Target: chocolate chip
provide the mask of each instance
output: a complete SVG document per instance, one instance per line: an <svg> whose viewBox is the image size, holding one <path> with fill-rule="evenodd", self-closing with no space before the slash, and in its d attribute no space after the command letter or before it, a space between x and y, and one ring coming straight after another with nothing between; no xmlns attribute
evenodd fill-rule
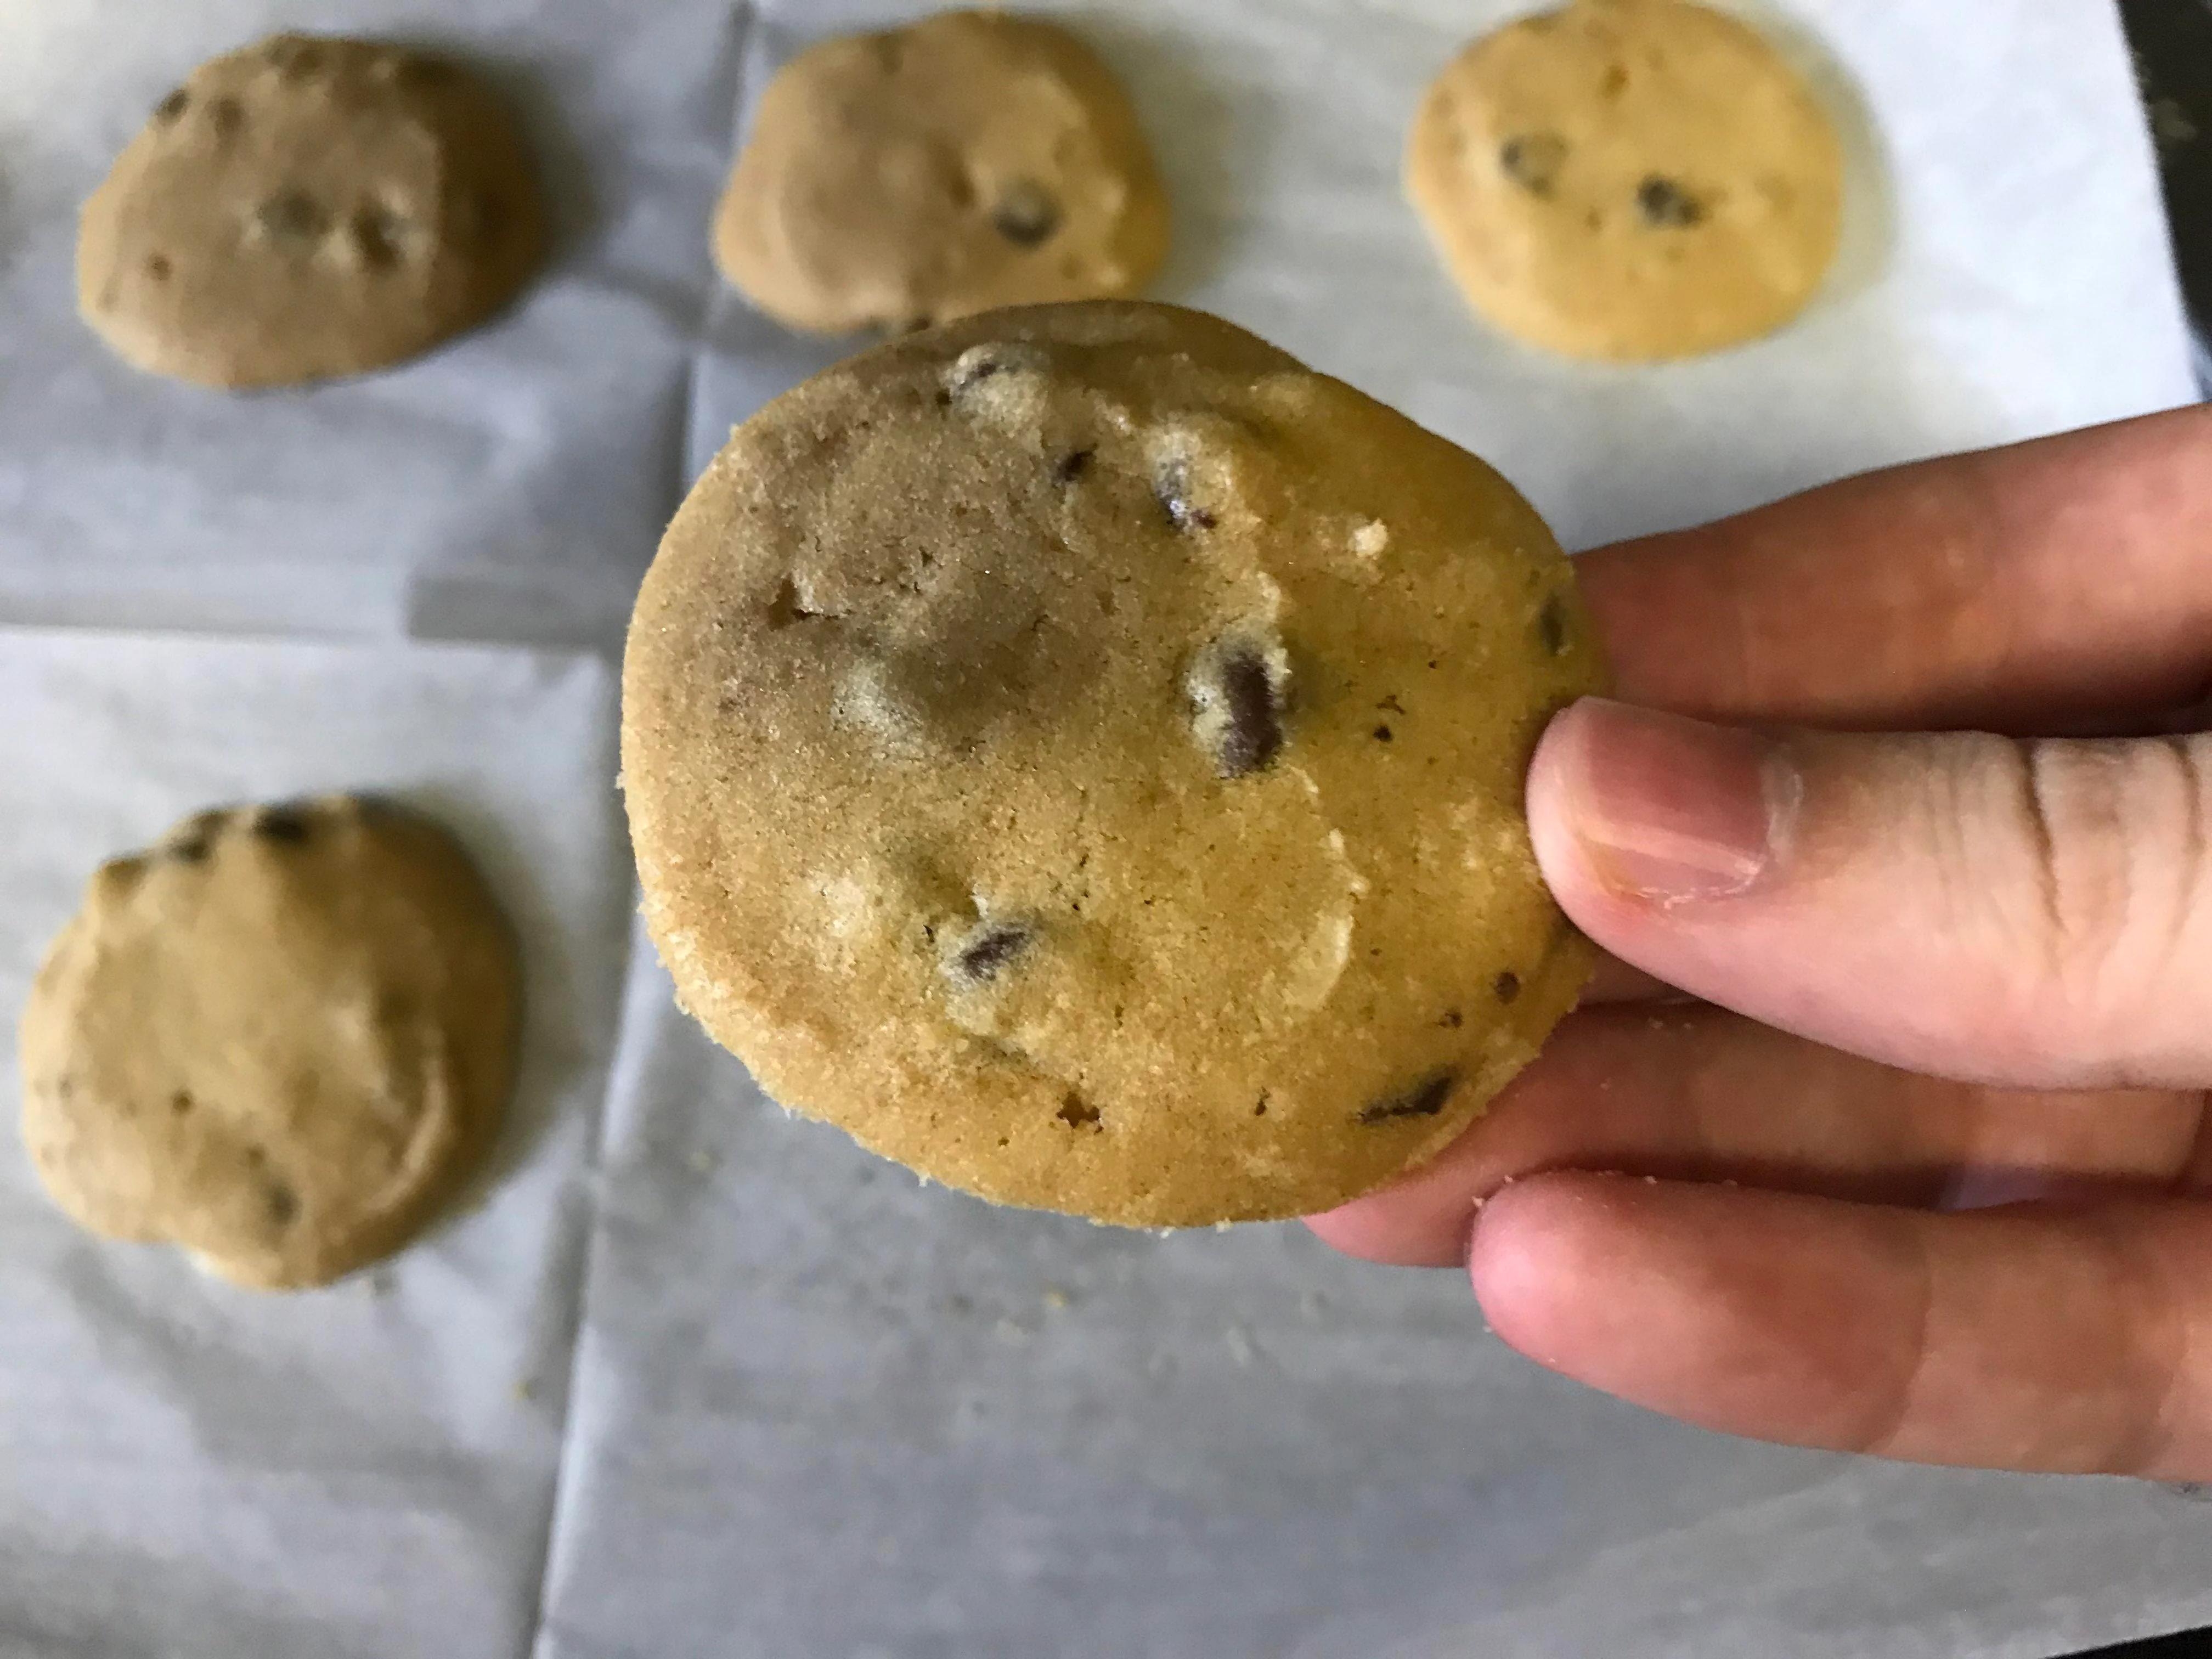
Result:
<svg viewBox="0 0 2212 1659"><path fill-rule="evenodd" d="M196 835L167 843L161 849L170 860L185 864L198 864L206 860L210 850L210 842L206 836Z"/></svg>
<svg viewBox="0 0 2212 1659"><path fill-rule="evenodd" d="M1407 712L1394 693L1386 696L1376 704L1376 708L1402 715Z"/></svg>
<svg viewBox="0 0 2212 1659"><path fill-rule="evenodd" d="M189 94L182 88L172 92L157 105L153 113L154 121L164 125L172 125L185 113L191 101Z"/></svg>
<svg viewBox="0 0 2212 1659"><path fill-rule="evenodd" d="M404 216L385 210L373 209L356 214L348 230L356 252L365 268L381 270L392 269L401 262L411 225Z"/></svg>
<svg viewBox="0 0 2212 1659"><path fill-rule="evenodd" d="M991 981L1000 969L1027 948L1034 936L1030 929L1018 925L987 923L953 954L949 965L955 978L970 986Z"/></svg>
<svg viewBox="0 0 2212 1659"><path fill-rule="evenodd" d="M148 277L155 282L166 282L171 275L173 269L171 261L164 255L157 253L148 256L143 264L143 269Z"/></svg>
<svg viewBox="0 0 2212 1659"><path fill-rule="evenodd" d="M1267 1115L1270 1097L1267 1093L1262 1092L1258 1098L1253 1109L1253 1114L1255 1117Z"/></svg>
<svg viewBox="0 0 2212 1659"><path fill-rule="evenodd" d="M1457 1081L1456 1073L1448 1071L1436 1074L1405 1094L1374 1104L1359 1112L1358 1121L1367 1126L1409 1118L1434 1116L1442 1110Z"/></svg>
<svg viewBox="0 0 2212 1659"><path fill-rule="evenodd" d="M1102 1113L1098 1108L1085 1101L1075 1091L1070 1091L1065 1096L1056 1115L1058 1120L1072 1128L1100 1131L1102 1127Z"/></svg>
<svg viewBox="0 0 2212 1659"><path fill-rule="evenodd" d="M196 1103L191 1094L188 1091L179 1090L173 1093L169 1105L173 1115L179 1116L188 1115L195 1108Z"/></svg>
<svg viewBox="0 0 2212 1659"><path fill-rule="evenodd" d="M300 1201L296 1194L290 1187L280 1182L270 1181L264 1189L264 1200L268 1218L273 1226L282 1229L289 1226L298 1218Z"/></svg>
<svg viewBox="0 0 2212 1659"><path fill-rule="evenodd" d="M1163 465L1155 480L1155 495L1174 526L1185 532L1214 528L1218 520L1213 514L1192 500L1188 465L1179 459Z"/></svg>
<svg viewBox="0 0 2212 1659"><path fill-rule="evenodd" d="M227 138L234 136L242 128L245 119L244 107L234 99L226 97L213 100L208 106L206 118L218 137Z"/></svg>
<svg viewBox="0 0 2212 1659"><path fill-rule="evenodd" d="M1698 223L1705 215L1702 204L1676 182L1656 174L1645 177L1637 190L1637 208L1644 224L1653 228L1687 228Z"/></svg>
<svg viewBox="0 0 2212 1659"><path fill-rule="evenodd" d="M1054 484L1063 487L1072 484L1087 471L1095 455L1095 450L1085 448L1071 452L1054 465L1051 477Z"/></svg>
<svg viewBox="0 0 2212 1659"><path fill-rule="evenodd" d="M1497 975L1493 988L1498 1000L1502 1004L1510 1004L1516 999L1522 988L1522 982L1518 975L1511 970L1504 970Z"/></svg>
<svg viewBox="0 0 2212 1659"><path fill-rule="evenodd" d="M254 222L259 232L273 240L295 243L319 239L328 227L328 217L321 207L305 192L293 190L266 199L255 212Z"/></svg>
<svg viewBox="0 0 2212 1659"><path fill-rule="evenodd" d="M298 845L308 841L311 831L310 819L302 809L286 806L264 808L256 817L252 825L252 832L260 839L280 844Z"/></svg>
<svg viewBox="0 0 2212 1659"><path fill-rule="evenodd" d="M1267 768L1281 750L1285 738L1282 720L1286 687L1279 649L1271 652L1255 640L1231 636L1216 641L1200 654L1187 678L1186 687L1195 713L1194 731L1202 746L1212 757L1217 775L1224 779L1237 779Z"/></svg>
<svg viewBox="0 0 2212 1659"><path fill-rule="evenodd" d="M1559 595L1553 594L1547 599L1538 615L1537 628L1540 640L1549 654L1557 656L1564 653L1567 641L1567 620L1565 603Z"/></svg>
<svg viewBox="0 0 2212 1659"><path fill-rule="evenodd" d="M1389 725L1377 725L1373 730L1372 735L1375 739L1385 743L1392 742L1394 735L1392 729Z"/></svg>
<svg viewBox="0 0 2212 1659"><path fill-rule="evenodd" d="M1019 180L1009 185L1000 195L991 211L991 225L1004 239L1023 248L1036 248L1052 237L1061 222L1061 210L1055 198L1042 186L1030 180Z"/></svg>
<svg viewBox="0 0 2212 1659"><path fill-rule="evenodd" d="M1567 153L1565 141L1553 134L1531 134L1510 137L1501 146L1498 155L1500 169L1511 182L1539 197L1548 197L1553 191Z"/></svg>

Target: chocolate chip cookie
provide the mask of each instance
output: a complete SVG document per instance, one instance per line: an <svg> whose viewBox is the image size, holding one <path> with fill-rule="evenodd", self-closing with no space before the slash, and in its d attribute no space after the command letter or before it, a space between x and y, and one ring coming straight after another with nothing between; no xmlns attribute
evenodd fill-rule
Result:
<svg viewBox="0 0 2212 1659"><path fill-rule="evenodd" d="M310 802L206 811L185 819L150 851L110 860L94 875L83 907L52 946L21 1019L24 1131L33 1165L56 1201L82 1226L109 1237L179 1243L222 1276L257 1289L320 1285L396 1250L429 1224L441 1206L482 1164L501 1122L514 1063L519 1005L517 954L503 919L465 854L437 826L391 807L335 796Z"/></svg>
<svg viewBox="0 0 2212 1659"><path fill-rule="evenodd" d="M80 313L118 356L139 368L220 388L278 386L363 373L409 358L485 319L509 302L543 258L546 235L538 186L518 134L499 102L473 78L447 62L381 43L286 33L208 62L164 99L83 208L76 259Z"/></svg>
<svg viewBox="0 0 2212 1659"><path fill-rule="evenodd" d="M713 252L724 276L764 311L793 327L830 334L871 327L903 330L998 306L1134 294L1156 271L1169 244L1167 202L1143 134L1112 75L1082 41L1048 23L988 11L942 13L902 29L828 40L799 54L769 85L714 217Z"/></svg>
<svg viewBox="0 0 2212 1659"><path fill-rule="evenodd" d="M1438 1151L1527 1060L1584 984L1591 957L1539 879L1522 810L1525 766L1549 713L1606 678L1569 564L1532 508L1481 460L1225 322L1170 307L1100 302L997 312L885 344L802 385L741 426L679 510L642 587L625 658L622 760L648 925L684 1004L780 1100L939 1180L997 1200L1151 1226L1288 1216L1344 1202Z"/></svg>
<svg viewBox="0 0 2212 1659"><path fill-rule="evenodd" d="M1838 246L1843 156L1832 124L1802 78L1753 29L1727 15L1680 0L1577 0L1563 9L1520 21L1475 43L1433 82L1412 129L1406 160L1407 188L1452 272L1476 308L1508 333L1572 356L1629 362L1677 358L1738 344L1775 331L1801 313L1820 287Z"/></svg>

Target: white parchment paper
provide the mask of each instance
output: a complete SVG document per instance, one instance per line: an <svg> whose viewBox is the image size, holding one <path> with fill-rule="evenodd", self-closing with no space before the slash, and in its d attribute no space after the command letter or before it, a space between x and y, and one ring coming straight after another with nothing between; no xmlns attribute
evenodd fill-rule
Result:
<svg viewBox="0 0 2212 1659"><path fill-rule="evenodd" d="M1395 1273L1339 1261L1295 1227L1158 1239L992 1209L915 1183L820 1127L789 1122L669 1004L665 979L640 946L610 1112L608 1182L587 1292L569 1464L539 1653L564 1659L721 1653L1453 1659L1468 1655L2039 1656L2212 1617L2212 1509L2152 1486L1926 1471L1753 1445L1663 1422L1540 1372L1486 1335L1459 1275ZM1931 11L1822 0L1764 11L1833 98L1856 157L1848 245L1834 287L1798 328L1748 349L1661 371L1583 368L1519 349L1468 318L1395 192L1401 127L1429 74L1506 6L1429 0L1132 1L1066 9L1125 73L1160 146L1182 220L1165 295L1226 313L1491 455L1577 545L1697 520L1873 465L2102 420L2191 399L2185 337L2115 20L2102 4L2011 0ZM726 295L716 300L691 430L694 469L751 408L845 349L794 340ZM743 55L747 98L807 39L907 10L815 0L765 6Z"/></svg>
<svg viewBox="0 0 2212 1659"><path fill-rule="evenodd" d="M1533 1370L1483 1336L1458 1278L1360 1267L1287 1228L1160 1240L989 1209L930 1188L776 1111L672 1007L657 966L624 963L606 670L557 656L0 633L0 987L10 1006L92 862L209 799L380 782L452 815L532 933L533 1069L505 1183L383 1278L281 1304L211 1287L160 1253L99 1247L65 1231L0 1137L0 1655L459 1654L635 1655L2033 1655L2212 1617L2212 1509L2136 1485L1931 1474L1743 1445L1655 1420ZM893 0L0 0L0 622L611 645L665 514L734 421L849 344L793 340L713 285L705 222L751 96L805 39L920 10ZM2192 395L2154 190L2117 29L2105 0L1978 0L1937 8L1759 0L1833 99L1856 154L1849 246L1832 290L1796 329L1743 351L1656 372L1579 368L1514 348L1465 313L1395 191L1397 147L1420 87L1462 40L1509 15L1497 0L1048 0L1127 76L1174 190L1181 228L1161 296L1216 308L1489 454L1577 545L1697 520L1871 464L2136 413ZM73 319L74 209L153 104L197 59L282 24L421 38L498 75L532 122L565 229L556 269L503 320L402 370L346 385L229 399L132 375ZM589 1131L618 1000L623 1027L595 1226Z"/></svg>
<svg viewBox="0 0 2212 1659"><path fill-rule="evenodd" d="M0 822L0 1655L252 1659L265 1655L512 1656L534 1620L565 1405L591 1162L613 1037L631 884L614 790L612 676L598 659L436 647L356 648L0 630L0 772L9 803ZM322 1291L276 1297L229 1288L163 1247L108 1245L81 1234L45 1199L18 1136L14 1021L45 945L74 910L93 866L201 805L338 788L373 789L430 812L466 843L518 930L526 968L525 1060L495 1170L453 1221L390 1262Z"/></svg>

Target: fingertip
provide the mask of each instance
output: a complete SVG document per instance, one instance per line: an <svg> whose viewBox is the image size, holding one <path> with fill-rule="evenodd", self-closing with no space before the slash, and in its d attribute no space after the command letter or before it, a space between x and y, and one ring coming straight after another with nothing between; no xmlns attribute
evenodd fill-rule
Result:
<svg viewBox="0 0 2212 1659"><path fill-rule="evenodd" d="M1325 1212L1304 1218L1307 1227L1334 1249L1355 1259L1391 1266L1448 1267L1463 1265L1474 1200L1438 1203L1408 1202L1402 1188L1391 1188Z"/></svg>
<svg viewBox="0 0 2212 1659"><path fill-rule="evenodd" d="M1540 1365L1575 1374L1589 1346L1589 1316L1606 1305L1602 1287L1618 1279L1620 1230L1610 1217L1607 1189L1620 1179L1570 1171L1527 1176L1501 1188L1485 1202L1474 1220L1466 1262L1472 1286L1486 1322L1509 1346Z"/></svg>
<svg viewBox="0 0 2212 1659"><path fill-rule="evenodd" d="M1585 932L1605 919L1607 889L1593 866L1578 830L1598 728L1617 704L1603 697L1583 697L1567 706L1550 720L1531 759L1524 798L1534 848L1542 876L1559 903Z"/></svg>

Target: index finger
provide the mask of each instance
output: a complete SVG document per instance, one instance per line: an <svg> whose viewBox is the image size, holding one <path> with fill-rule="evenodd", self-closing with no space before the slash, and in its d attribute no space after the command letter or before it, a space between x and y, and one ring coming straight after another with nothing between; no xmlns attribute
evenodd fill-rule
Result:
<svg viewBox="0 0 2212 1659"><path fill-rule="evenodd" d="M1611 655L1623 698L1708 718L1869 729L1984 727L2024 732L2081 715L2172 707L2199 699L2212 679L2212 405L2201 405L2003 448L1951 457L1842 481L1712 525L1591 551L1576 561L1582 584Z"/></svg>

